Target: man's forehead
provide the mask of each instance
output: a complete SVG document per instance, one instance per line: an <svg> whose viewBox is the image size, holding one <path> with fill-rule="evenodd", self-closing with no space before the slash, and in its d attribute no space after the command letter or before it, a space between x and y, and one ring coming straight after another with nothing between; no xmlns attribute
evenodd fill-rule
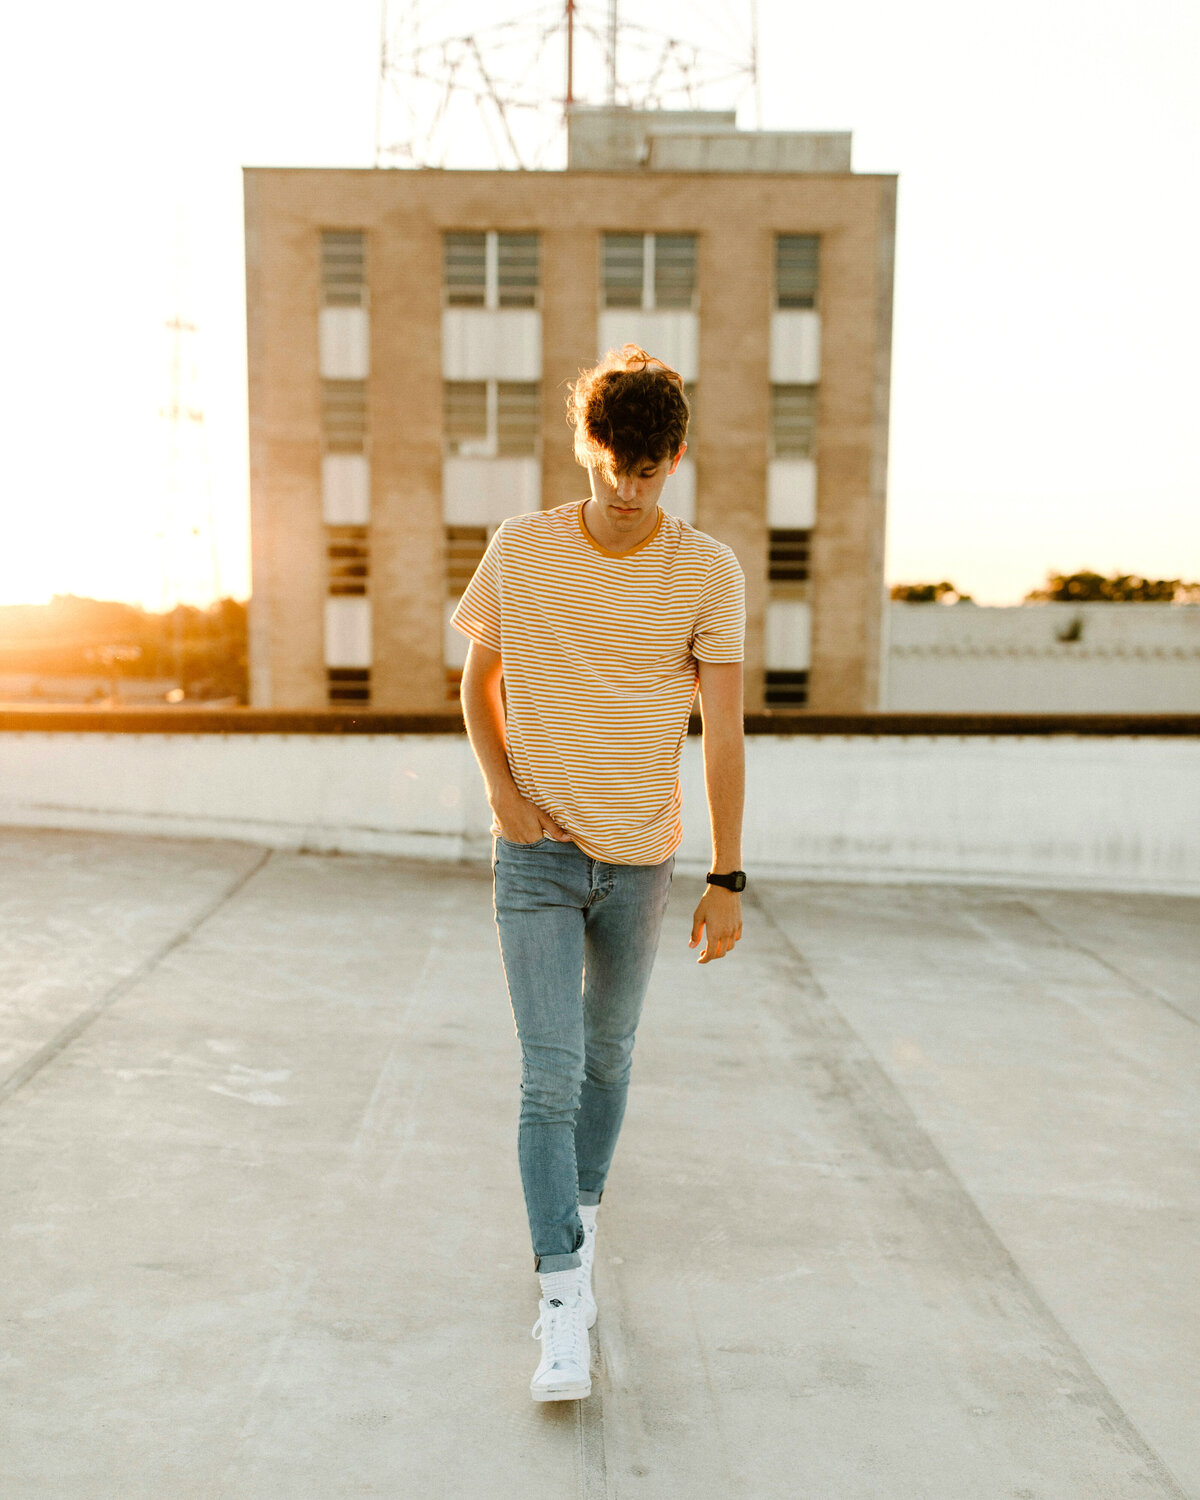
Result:
<svg viewBox="0 0 1200 1500"><path fill-rule="evenodd" d="M631 474L643 468L655 466L662 460L653 458L646 454L626 463L619 463L613 454L605 450L601 450L598 455L598 461L597 466L606 472L616 475Z"/></svg>

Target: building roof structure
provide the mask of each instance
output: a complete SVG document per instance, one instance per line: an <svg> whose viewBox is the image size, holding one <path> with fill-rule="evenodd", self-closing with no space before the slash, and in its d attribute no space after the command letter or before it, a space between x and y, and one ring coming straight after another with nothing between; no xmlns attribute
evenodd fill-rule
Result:
<svg viewBox="0 0 1200 1500"><path fill-rule="evenodd" d="M536 1285L515 1157L518 1057L483 867L41 829L0 836L4 1051L0 1114L5 1130L6 1486L26 1495L404 1495L687 1494L702 1500L992 1494L1185 1496L1200 1489L1188 1374L1200 1336L1194 1274L1200 937L1198 899L948 886L751 883L743 940L729 959L698 967L686 941L700 880L678 876L637 1047L628 1113L599 1219L592 1397L531 1410Z"/></svg>

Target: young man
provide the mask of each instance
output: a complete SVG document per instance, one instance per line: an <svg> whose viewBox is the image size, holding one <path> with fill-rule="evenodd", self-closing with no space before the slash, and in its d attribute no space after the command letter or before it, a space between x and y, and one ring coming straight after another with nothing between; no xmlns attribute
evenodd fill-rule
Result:
<svg viewBox="0 0 1200 1500"><path fill-rule="evenodd" d="M679 375L631 344L580 375L568 403L578 461L588 468L591 498L503 521L454 613L453 624L472 638L460 689L465 722L492 808L494 895L497 928L522 1061L518 1156L541 1295L538 1320L542 1357L529 1387L535 1400L579 1399L591 1393L589 1328L597 1317L591 1282L597 1213L625 1110L635 1034L656 951L681 833L678 763L698 683L702 705L705 775L713 837L712 874L693 918L690 947L705 939L700 964L728 955L742 934L740 837L744 792L742 685L745 578L730 548L660 509L659 496L684 452L689 410Z"/></svg>

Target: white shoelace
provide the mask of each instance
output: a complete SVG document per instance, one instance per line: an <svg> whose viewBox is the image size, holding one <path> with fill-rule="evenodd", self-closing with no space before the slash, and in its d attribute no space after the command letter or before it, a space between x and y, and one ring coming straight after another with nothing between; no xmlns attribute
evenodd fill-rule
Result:
<svg viewBox="0 0 1200 1500"><path fill-rule="evenodd" d="M536 1339L542 1335L545 1323L543 1347L553 1366L568 1362L586 1368L587 1362L584 1352L586 1333L586 1326L583 1319L581 1299L577 1297L569 1303L556 1298L546 1302L544 1313L540 1314L530 1336Z"/></svg>

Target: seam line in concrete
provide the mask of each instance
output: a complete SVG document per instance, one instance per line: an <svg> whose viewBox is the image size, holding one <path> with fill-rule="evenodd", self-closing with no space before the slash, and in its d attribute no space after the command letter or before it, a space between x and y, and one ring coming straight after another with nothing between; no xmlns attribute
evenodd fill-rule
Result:
<svg viewBox="0 0 1200 1500"><path fill-rule="evenodd" d="M822 1001L830 1019L860 1053L859 1071L864 1063L875 1077L861 1080L873 1104L887 1117L886 1125L910 1137L904 1153L913 1159L921 1157L934 1166L957 1191L972 1228L995 1263L1037 1318L1050 1328L1077 1365L1081 1375L1091 1384L1097 1406L1132 1451L1163 1486L1162 1494L1174 1500L1192 1500L1116 1399L1084 1353L1021 1268L969 1190L920 1123L904 1095L817 978L807 960L757 892L751 902L774 931L808 989ZM862 1107L851 1103L859 1113Z"/></svg>
<svg viewBox="0 0 1200 1500"><path fill-rule="evenodd" d="M1062 929L1027 900L1018 900L1018 904L1035 917L1037 921L1074 951L1086 956L1118 978L1134 993L1158 1001L1192 1026L1200 1026L1200 1018L1193 1016L1151 985L1130 975L1099 953Z"/></svg>
<svg viewBox="0 0 1200 1500"><path fill-rule="evenodd" d="M265 866L274 851L267 849L214 900L142 961L137 967L117 981L98 999L81 1012L0 1083L0 1104L4 1103L61 1053L110 1007L138 984L244 888L251 878Z"/></svg>
<svg viewBox="0 0 1200 1500"><path fill-rule="evenodd" d="M597 1351L593 1351L592 1395L576 1403L579 1468L579 1500L609 1500L605 1443L603 1394L596 1388L603 1372L594 1368Z"/></svg>

